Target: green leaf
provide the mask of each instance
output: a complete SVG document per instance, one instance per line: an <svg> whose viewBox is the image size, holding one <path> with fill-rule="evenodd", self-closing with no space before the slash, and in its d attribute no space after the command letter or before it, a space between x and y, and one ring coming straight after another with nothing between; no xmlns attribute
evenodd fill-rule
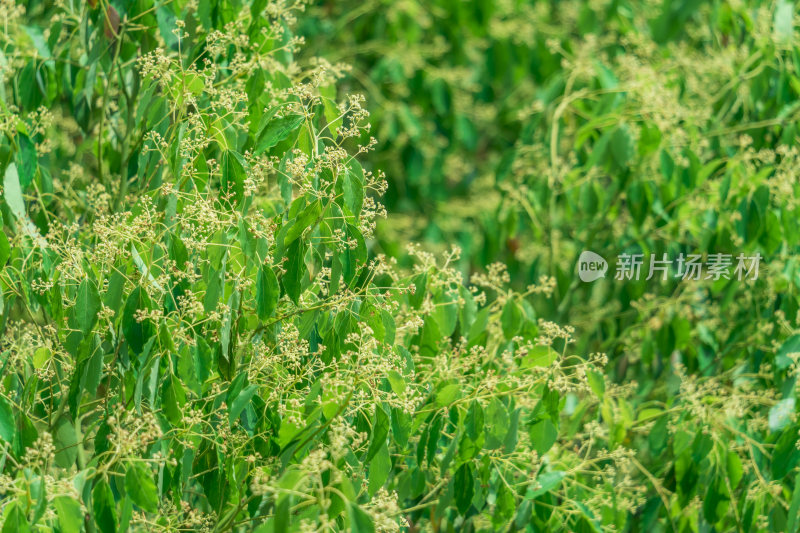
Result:
<svg viewBox="0 0 800 533"><path fill-rule="evenodd" d="M256 393L259 388L255 385L249 385L239 393L230 405L229 412L229 420L231 424L237 419Z"/></svg>
<svg viewBox="0 0 800 533"><path fill-rule="evenodd" d="M145 291L140 287L136 287L131 293L128 298L123 313L122 324L123 332L128 343L132 350L138 354L142 352L145 344L155 333L155 328L149 318L139 321L136 316L138 310L147 311L150 309L151 305L149 297Z"/></svg>
<svg viewBox="0 0 800 533"><path fill-rule="evenodd" d="M34 143L30 139L27 135L19 134L18 139L19 151L17 155L19 166L19 181L22 191L26 189L34 179L37 166L37 155Z"/></svg>
<svg viewBox="0 0 800 533"><path fill-rule="evenodd" d="M717 479L713 479L708 485L703 499L703 513L708 523L713 524L717 522L720 518L718 511L718 506L723 498L719 488Z"/></svg>
<svg viewBox="0 0 800 533"><path fill-rule="evenodd" d="M665 448L668 443L668 430L669 416L660 416L652 428L648 437L648 442L653 453L658 454Z"/></svg>
<svg viewBox="0 0 800 533"><path fill-rule="evenodd" d="M155 512L158 510L159 500L158 492L149 469L143 463L129 463L126 469L125 478L125 490L135 504L147 512Z"/></svg>
<svg viewBox="0 0 800 533"><path fill-rule="evenodd" d="M10 502L10 510L6 510L6 519L3 525L2 533L30 533L31 530L24 512L19 508L19 504L16 502Z"/></svg>
<svg viewBox="0 0 800 533"><path fill-rule="evenodd" d="M790 424L795 412L795 398L789 397L779 401L769 409L768 416L768 426L771 431L776 432L783 430L786 426Z"/></svg>
<svg viewBox="0 0 800 533"><path fill-rule="evenodd" d="M773 479L776 480L783 479L800 461L800 452L796 445L798 438L798 428L796 424L785 429L781 434L776 443L773 451L771 468Z"/></svg>
<svg viewBox="0 0 800 533"><path fill-rule="evenodd" d="M295 304L299 303L299 299L302 289L303 276L306 274L305 256L307 245L304 239L298 239L293 242L286 251L288 258L286 265L286 271L281 281L286 292Z"/></svg>
<svg viewBox="0 0 800 533"><path fill-rule="evenodd" d="M524 369L532 367L546 367L551 365L559 355L550 346L542 345L534 345L523 358L520 366Z"/></svg>
<svg viewBox="0 0 800 533"><path fill-rule="evenodd" d="M393 392L398 396L403 396L407 385L404 379L398 372L394 370L390 370L387 375L387 379Z"/></svg>
<svg viewBox="0 0 800 533"><path fill-rule="evenodd" d="M207 313L214 311L217 307L222 290L224 270L219 272L212 267L209 267L209 273L207 277L206 291L203 302L204 304L204 311Z"/></svg>
<svg viewBox="0 0 800 533"><path fill-rule="evenodd" d="M75 499L65 496L59 496L52 500L58 517L60 528L62 533L80 533L83 522L83 515L81 511L80 505Z"/></svg>
<svg viewBox="0 0 800 533"><path fill-rule="evenodd" d="M77 455L77 437L74 425L71 419L66 415L61 417L55 425L54 443L56 449L55 458L56 464L62 468L70 468L75 462Z"/></svg>
<svg viewBox="0 0 800 533"><path fill-rule="evenodd" d="M160 291L164 290L152 274L144 260L139 253L135 245L131 244L131 255L135 265L142 275L143 278L148 280L153 287Z"/></svg>
<svg viewBox="0 0 800 533"><path fill-rule="evenodd" d="M350 532L353 533L375 533L375 527L371 517L357 505L354 503L349 504Z"/></svg>
<svg viewBox="0 0 800 533"><path fill-rule="evenodd" d="M461 384L449 384L442 388L436 395L436 403L441 406L448 406L461 397Z"/></svg>
<svg viewBox="0 0 800 533"><path fill-rule="evenodd" d="M115 503L113 493L107 481L98 478L92 491L93 517L101 533L116 533L117 529L117 517Z"/></svg>
<svg viewBox="0 0 800 533"><path fill-rule="evenodd" d="M8 206L15 218L21 222L27 218L26 210L19 178L15 163L10 163L6 169L4 177L4 198Z"/></svg>
<svg viewBox="0 0 800 533"><path fill-rule="evenodd" d="M630 160L632 159L635 151L635 147L631 135L627 126L623 124L616 129L613 134L611 140L611 150L613 158L619 166L625 168Z"/></svg>
<svg viewBox="0 0 800 533"><path fill-rule="evenodd" d="M411 280L411 284L414 285L415 291L408 296L410 304L415 308L419 308L425 297L427 284L427 272L423 271L418 274Z"/></svg>
<svg viewBox="0 0 800 533"><path fill-rule="evenodd" d="M246 176L243 161L238 153L227 149L222 155L221 160L221 192L229 198L231 198L234 205L238 205L242 202L244 195L244 183Z"/></svg>
<svg viewBox="0 0 800 533"><path fill-rule="evenodd" d="M604 397L605 389L605 383L603 374L597 372L592 370L587 370L586 373L587 380L590 387L597 397L601 399Z"/></svg>
<svg viewBox="0 0 800 533"><path fill-rule="evenodd" d="M310 204L309 204L293 222L287 231L284 242L284 246L288 247L293 242L302 235L305 230L315 224L319 218L321 213L321 202L317 200Z"/></svg>
<svg viewBox="0 0 800 533"><path fill-rule="evenodd" d="M43 515L47 508L48 501L47 494L47 485L44 476L39 476L30 486L30 491L31 499L36 502L33 506L33 514L32 523L36 524Z"/></svg>
<svg viewBox="0 0 800 533"><path fill-rule="evenodd" d="M435 416L427 431L427 439L425 439L425 456L429 465L432 465L435 460L439 446L439 442L441 438L441 429L444 421L442 416Z"/></svg>
<svg viewBox="0 0 800 533"><path fill-rule="evenodd" d="M558 433L557 428L550 419L542 419L531 425L529 429L529 434L531 442L534 448L540 456L547 452L553 445L557 439Z"/></svg>
<svg viewBox="0 0 800 533"><path fill-rule="evenodd" d="M188 72L184 79L184 85L188 91L197 96L201 94L205 88L204 78L196 73Z"/></svg>
<svg viewBox="0 0 800 533"><path fill-rule="evenodd" d="M522 326L523 316L522 310L513 298L511 298L504 305L501 316L501 325L505 338L509 340L517 334Z"/></svg>
<svg viewBox="0 0 800 533"><path fill-rule="evenodd" d="M449 337L454 333L457 324L458 316L458 294L446 292L443 295L435 300L435 309L433 315L441 332L442 336Z"/></svg>
<svg viewBox="0 0 800 533"><path fill-rule="evenodd" d="M362 208L365 194L364 189L364 178L363 171L360 165L357 161L353 160L352 166L344 172L342 188L343 194L344 204L353 216L358 217Z"/></svg>
<svg viewBox="0 0 800 533"><path fill-rule="evenodd" d="M786 0L779 0L774 13L773 24L773 32L779 42L784 43L790 43L794 34L793 27L794 13L793 6L793 2Z"/></svg>
<svg viewBox="0 0 800 533"><path fill-rule="evenodd" d="M370 462L378 452L382 446L385 446L390 424L389 418L385 411L380 406L376 404L375 409L375 415L373 421L372 434L369 448L367 453L366 460Z"/></svg>
<svg viewBox="0 0 800 533"><path fill-rule="evenodd" d="M345 282L350 285L355 280L360 268L366 263L367 257L366 245L363 237L358 228L350 224L346 224L346 235L348 240L353 240L357 243L355 249L346 246L345 251L338 256L342 266L342 272Z"/></svg>
<svg viewBox="0 0 800 533"><path fill-rule="evenodd" d="M291 502L288 494L282 494L278 497L274 515L274 533L284 533L289 531L290 515L290 508Z"/></svg>
<svg viewBox="0 0 800 533"><path fill-rule="evenodd" d="M525 495L525 499L533 499L541 495L546 493L555 488L559 485L566 475L564 471L551 471L537 476L534 482L534 488L529 488Z"/></svg>
<svg viewBox="0 0 800 533"><path fill-rule="evenodd" d="M369 469L369 478L368 491L371 496L385 484L388 479L392 465L388 447L385 443L375 455L370 462Z"/></svg>
<svg viewBox="0 0 800 533"><path fill-rule="evenodd" d="M4 231L0 231L0 268L4 267L11 255L11 247L8 239Z"/></svg>
<svg viewBox="0 0 800 533"><path fill-rule="evenodd" d="M274 118L259 132L254 155L258 156L271 148L288 137L293 131L297 130L304 121L305 117L301 115L289 115L285 117Z"/></svg>
<svg viewBox="0 0 800 533"><path fill-rule="evenodd" d="M505 437L508 431L510 421L508 411L506 407L500 399L493 397L484 411L486 440L485 447L488 449L496 449L501 447L504 443Z"/></svg>
<svg viewBox="0 0 800 533"><path fill-rule="evenodd" d="M155 12L158 27L161 35L168 49L176 48L178 42L178 38L173 31L175 27L176 16L172 10L165 5L160 5Z"/></svg>
<svg viewBox="0 0 800 533"><path fill-rule="evenodd" d="M463 514L470 508L474 494L474 475L472 471L473 466L469 463L465 463L460 466L456 472L453 480L455 492L456 505L460 513Z"/></svg>
<svg viewBox="0 0 800 533"><path fill-rule="evenodd" d="M475 442L484 430L484 411L480 404L477 400L473 400L469 408L465 422L466 434Z"/></svg>
<svg viewBox="0 0 800 533"><path fill-rule="evenodd" d="M263 321L271 317L275 310L280 296L280 289L278 280L272 268L268 265L264 263L259 270L256 286L256 307L259 318Z"/></svg>
<svg viewBox="0 0 800 533"><path fill-rule="evenodd" d="M727 453L726 467L731 487L733 489L737 488L743 476L743 468L741 460L736 452L731 451Z"/></svg>
<svg viewBox="0 0 800 533"><path fill-rule="evenodd" d="M793 485L794 488L789 511L786 531L789 533L797 533L800 529L800 473L795 478Z"/></svg>
<svg viewBox="0 0 800 533"><path fill-rule="evenodd" d="M182 409L186 401L185 393L181 384L174 376L170 375L164 382L161 391L161 401L162 409L168 420L173 424L179 424L183 417Z"/></svg>
<svg viewBox="0 0 800 533"><path fill-rule="evenodd" d="M792 363L792 359L789 354L796 353L800 353L800 334L788 338L782 345L776 356L776 364L779 369L783 370L789 367Z"/></svg>
<svg viewBox="0 0 800 533"><path fill-rule="evenodd" d="M324 113L328 128L333 136L337 136L336 130L343 124L343 117L339 111L335 103L331 98L323 97Z"/></svg>
<svg viewBox="0 0 800 533"><path fill-rule="evenodd" d="M0 397L0 437L9 444L13 444L14 438L17 430L13 411L11 406L4 398Z"/></svg>
<svg viewBox="0 0 800 533"><path fill-rule="evenodd" d="M95 323L99 312L101 308L101 303L100 296L94 283L87 278L84 278L78 289L75 307L75 316L78 327L85 335L91 330Z"/></svg>

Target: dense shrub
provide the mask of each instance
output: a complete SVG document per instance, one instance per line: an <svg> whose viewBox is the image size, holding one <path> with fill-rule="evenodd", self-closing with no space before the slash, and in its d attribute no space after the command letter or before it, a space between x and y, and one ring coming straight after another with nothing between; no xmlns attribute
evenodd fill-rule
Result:
<svg viewBox="0 0 800 533"><path fill-rule="evenodd" d="M0 173L3 177L0 294L0 489L4 531L398 531L797 529L800 495L793 486L800 455L794 409L796 275L790 254L796 249L786 177L794 149L783 118L758 127L757 147L776 145L768 168L768 154L717 141L706 146L689 118L648 129L642 98L614 86L628 56L619 49L593 71L562 65L550 48L535 47L551 61L532 82L550 86L515 130L486 141L493 158L508 148L496 190L482 219L500 218L505 229L480 224L476 234L532 239L528 265L490 249L480 256L469 242L464 264L458 246L434 253L404 240L375 236L387 183L381 165L402 176L392 159L402 151L437 148L427 138L396 139L380 113L372 140L363 97L347 94L348 66L334 63L344 48L317 49L315 37L306 53L296 29L322 24L291 2L98 2L3 4ZM762 252L769 269L755 284L699 282L695 285L601 282L593 290L574 282L566 261L584 245L605 253L635 245L648 250L693 251L712 244L724 251ZM481 126L456 117L442 134L457 141L451 160L475 149ZM462 13L471 32L498 31L488 1ZM673 69L678 60L631 39L653 70ZM358 13L325 19L347 40ZM449 198L439 182L424 179L418 197ZM546 206L550 217L542 230L518 218ZM427 41L404 17L382 28L410 28L408 44ZM650 185L641 175L657 161L669 172ZM769 38L764 70L785 53ZM441 15L471 4L432 5L431 14ZM720 198L697 215L690 201ZM762 111L740 105L722 115ZM597 307L579 312L591 292ZM564 43L575 37L560 19ZM671 75L692 79L688 67ZM502 38L525 32L511 27Z"/></svg>

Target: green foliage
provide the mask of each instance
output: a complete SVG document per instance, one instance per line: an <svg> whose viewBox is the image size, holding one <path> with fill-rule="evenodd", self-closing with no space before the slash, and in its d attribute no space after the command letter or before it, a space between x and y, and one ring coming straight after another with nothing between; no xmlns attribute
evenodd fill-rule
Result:
<svg viewBox="0 0 800 533"><path fill-rule="evenodd" d="M798 330L798 185L792 169L797 167L798 42L791 2L511 2L435 0L431 2L338 2L319 6L301 21L311 51L354 66L339 86L365 92L380 143L368 160L388 172L390 220L378 229L378 247L403 263L402 240L421 239L430 251L458 243L464 252L456 266L473 275L502 262L517 289L535 284L543 288L526 299L532 315L574 325L577 353L606 352L610 361L603 375L587 373L588 386L601 400L602 439L611 449L622 445L637 452L633 476L646 476L647 494L623 520L585 500L594 517L580 527L614 524L621 529L782 529L790 512L793 460L780 454L794 443L796 338ZM613 281L614 258L622 253L644 253L644 259L699 254L762 255L760 277L753 284L727 279ZM576 275L577 257L589 249L610 260L607 279L583 284ZM754 462L757 481L730 483L726 456ZM515 335L518 309L508 301L500 318L505 338ZM588 413L578 403L568 432L578 431ZM537 350L527 360L550 364L550 353ZM711 441L697 438L701 431L711 432Z"/></svg>
<svg viewBox="0 0 800 533"><path fill-rule="evenodd" d="M800 508L795 383L798 348L795 200L794 61L792 6L783 2L754 16L744 7L668 3L646 15L640 6L448 1L325 5L305 14L300 3L159 1L15 4L4 0L0 41L0 172L3 176L0 258L0 493L4 531L403 531L796 530ZM601 253L760 252L767 266L757 282L579 282L573 274L575 256L587 247ZM425 246L408 244L401 217L379 226L387 184L379 168L390 170L389 205L400 212L415 204ZM346 94L356 80L363 84L376 111L370 120L362 97ZM450 237L465 250L427 251ZM342 57L356 64L354 72L328 62Z"/></svg>

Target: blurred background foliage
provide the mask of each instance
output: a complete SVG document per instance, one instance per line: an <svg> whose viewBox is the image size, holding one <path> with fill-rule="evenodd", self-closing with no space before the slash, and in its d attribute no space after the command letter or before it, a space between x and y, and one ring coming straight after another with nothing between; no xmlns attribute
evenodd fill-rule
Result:
<svg viewBox="0 0 800 533"><path fill-rule="evenodd" d="M421 240L432 250L458 245L464 250L459 267L466 273L481 271L494 262L504 263L518 288L550 275L557 283L553 295L530 296L535 315L575 325L581 350L608 352L611 362L606 373L615 383L634 383L637 406L662 401L670 406L684 379L674 370L680 363L695 377L766 372L775 378L775 398L795 420L796 380L791 356L798 344L798 142L799 57L796 7L786 1L510 1L411 0L398 2L317 2L299 29L308 38L308 50L353 66L341 85L366 94L375 135L382 141L368 163L385 171L390 184L386 200L390 214L376 247L402 258L404 240ZM615 257L621 253L641 253L670 259L693 253L761 254L761 270L757 281L720 280L614 281ZM580 283L575 272L578 255L589 248L610 261L609 276L592 284ZM665 467L655 474L685 489L699 479ZM778 436L785 426L773 408L767 445L788 450ZM649 450L659 457L661 429L657 428ZM682 450L669 446L669 455L680 463ZM633 443L645 457L648 443Z"/></svg>
<svg viewBox="0 0 800 533"><path fill-rule="evenodd" d="M392 255L403 256L402 242L420 239L433 249L459 245L464 251L459 268L469 274L497 261L507 265L513 282L522 287L546 275L557 280L555 295L534 301L539 315L567 321L580 329L585 348L615 354L617 380L658 375L676 349L690 369L709 375L730 367L744 356L762 359L772 339L761 330L778 312L790 322L775 323L775 334L797 328L797 177L798 60L793 6L786 2L595 1L563 2L412 0L397 2L321 2L314 5L298 29L309 41L305 51L353 66L342 86L366 93L374 133L381 141L369 163L385 171L391 187L385 199L390 214L378 246ZM629 253L664 254L674 260L682 253L762 254L762 272L755 285L725 280L697 283L649 281L580 283L575 274L577 256L587 248L609 259L612 278L616 254Z"/></svg>

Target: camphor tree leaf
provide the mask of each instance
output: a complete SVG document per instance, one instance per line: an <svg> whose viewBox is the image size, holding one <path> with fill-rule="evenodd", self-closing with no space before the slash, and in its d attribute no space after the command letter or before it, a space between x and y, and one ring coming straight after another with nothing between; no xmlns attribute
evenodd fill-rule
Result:
<svg viewBox="0 0 800 533"><path fill-rule="evenodd" d="M77 454L77 437L74 425L71 419L66 415L61 417L55 425L55 429L53 441L57 451L55 455L55 460L57 464L63 468L69 468L75 461Z"/></svg>
<svg viewBox="0 0 800 533"><path fill-rule="evenodd" d="M456 505L460 513L466 513L471 505L474 494L474 488L475 480L473 471L473 467L471 463L465 463L460 466L456 472L453 480L455 492Z"/></svg>
<svg viewBox="0 0 800 533"><path fill-rule="evenodd" d="M305 255L307 248L307 244L304 239L296 239L286 250L288 261L285 267L286 271L281 280L283 286L285 291L294 302L298 303L302 287L303 276L306 274Z"/></svg>
<svg viewBox="0 0 800 533"><path fill-rule="evenodd" d="M787 525L786 531L797 532L800 528L800 473L795 477L794 484L794 488L789 509Z"/></svg>
<svg viewBox="0 0 800 533"><path fill-rule="evenodd" d="M533 423L530 427L529 432L530 440L538 454L541 456L551 448L555 442L558 436L558 432L556 427L551 420L546 418Z"/></svg>
<svg viewBox="0 0 800 533"><path fill-rule="evenodd" d="M372 519L369 514L364 511L357 504L353 503L349 505L350 531L354 533L375 533L375 527Z"/></svg>
<svg viewBox="0 0 800 533"><path fill-rule="evenodd" d="M284 240L284 246L287 247L301 236L306 229L313 226L319 219L321 212L321 202L318 200L315 201L306 206L300 214L289 227Z"/></svg>
<svg viewBox="0 0 800 533"><path fill-rule="evenodd" d="M447 291L435 300L435 306L434 317L438 325L442 335L448 337L454 333L458 319L458 308L457 303L459 294Z"/></svg>
<svg viewBox="0 0 800 533"><path fill-rule="evenodd" d="M19 134L17 138L19 147L19 151L16 156L19 162L19 166L18 170L20 187L24 190L30 185L34 178L37 167L37 155L35 145L27 135Z"/></svg>
<svg viewBox="0 0 800 533"><path fill-rule="evenodd" d="M85 334L91 330L95 323L99 312L101 308L100 296L94 283L90 279L85 278L78 287L77 297L75 307L75 315L78 328Z"/></svg>
<svg viewBox="0 0 800 533"><path fill-rule="evenodd" d="M782 369L788 368L792 363L792 359L789 354L800 353L800 334L789 337L785 342L784 342L778 351L776 358L776 363L779 368Z"/></svg>
<svg viewBox="0 0 800 533"><path fill-rule="evenodd" d="M605 383L603 375L601 373L591 370L587 371L587 379L592 390L601 400L604 396L605 392Z"/></svg>
<svg viewBox="0 0 800 533"><path fill-rule="evenodd" d="M101 533L116 533L117 529L117 515L114 497L112 490L107 481L103 479L98 479L95 483L92 493L93 513L93 518L98 528Z"/></svg>
<svg viewBox="0 0 800 533"><path fill-rule="evenodd" d="M253 397L258 391L258 387L255 385L248 385L238 394L230 405L229 410L229 420L231 424L238 418L250 402Z"/></svg>
<svg viewBox="0 0 800 533"><path fill-rule="evenodd" d="M156 512L158 509L159 499L159 495L151 474L149 470L144 464L131 462L127 465L125 476L125 489L128 494L136 505L148 512Z"/></svg>
<svg viewBox="0 0 800 533"><path fill-rule="evenodd" d="M326 119L328 128L332 135L337 135L337 129L343 124L343 116L337 107L335 102L332 98L325 96L322 97L323 102L325 119ZM335 88L332 87L331 93L335 94Z"/></svg>
<svg viewBox="0 0 800 533"><path fill-rule="evenodd" d="M31 529L24 512L19 508L19 504L13 501L6 510L5 508L5 521L2 529L2 533L30 533Z"/></svg>
<svg viewBox="0 0 800 533"><path fill-rule="evenodd" d="M501 324L504 336L509 340L518 333L522 325L523 317L522 309L520 307L514 299L509 299L504 306L501 315Z"/></svg>
<svg viewBox="0 0 800 533"><path fill-rule="evenodd" d="M405 391L407 385L403 377L395 370L391 370L387 375L387 379L393 392L398 396L402 397Z"/></svg>
<svg viewBox="0 0 800 533"><path fill-rule="evenodd" d="M363 205L365 193L364 188L365 187L363 170L357 161L353 160L349 169L346 170L341 178L343 180L342 184L344 204L353 216L358 217L361 211Z"/></svg>
<svg viewBox="0 0 800 533"><path fill-rule="evenodd" d="M135 265L142 275L145 278L149 281L150 285L157 289L159 291L163 291L163 289L157 281L134 245L131 243L130 252Z"/></svg>
<svg viewBox="0 0 800 533"><path fill-rule="evenodd" d="M366 457L366 461L371 461L382 447L385 446L385 443L389 430L390 423L389 418L383 409L383 408L376 404L370 444Z"/></svg>
<svg viewBox="0 0 800 533"><path fill-rule="evenodd" d="M305 119L303 115L289 115L287 116L274 118L259 132L254 155L260 155L288 137L290 134L298 129Z"/></svg>
<svg viewBox="0 0 800 533"><path fill-rule="evenodd" d="M629 130L627 126L623 124L617 127L612 136L611 141L611 152L614 159L619 166L625 168L633 157L635 152L635 146Z"/></svg>
<svg viewBox="0 0 800 533"><path fill-rule="evenodd" d="M151 305L150 299L145 290L140 287L136 287L130 294L125 305L123 313L122 321L123 332L128 343L132 350L136 353L141 353L146 343L155 333L155 328L149 318L139 319L140 317L137 312L149 312Z"/></svg>
<svg viewBox="0 0 800 533"><path fill-rule="evenodd" d="M225 150L221 157L221 191L226 197L230 198L233 204L237 205L242 202L244 195L244 183L246 176L243 161L238 153L230 150Z"/></svg>
<svg viewBox="0 0 800 533"><path fill-rule="evenodd" d="M441 406L448 406L461 397L461 384L450 384L443 387L436 395L436 403Z"/></svg>
<svg viewBox="0 0 800 533"><path fill-rule="evenodd" d="M80 533L83 522L83 514L81 511L80 504L72 498L67 496L58 496L52 500L58 517L60 529L64 533Z"/></svg>
<svg viewBox="0 0 800 533"><path fill-rule="evenodd" d="M533 499L557 487L566 476L565 472L555 470L557 471L551 471L538 475L535 480L535 488L528 490L525 495L525 499Z"/></svg>
<svg viewBox="0 0 800 533"><path fill-rule="evenodd" d="M260 267L256 285L256 300L257 314L261 320L266 320L275 312L280 295L280 288L278 280L273 270L267 263Z"/></svg>
<svg viewBox="0 0 800 533"><path fill-rule="evenodd" d="M502 446L506 435L509 429L509 415L506 406L497 397L493 397L484 411L485 422L486 444L486 449L495 449Z"/></svg>
<svg viewBox="0 0 800 533"><path fill-rule="evenodd" d="M13 444L15 435L17 431L14 414L11 406L5 398L0 397L0 436L7 444Z"/></svg>
<svg viewBox="0 0 800 533"><path fill-rule="evenodd" d="M373 494L386 483L392 468L391 459L388 447L385 443L378 451L371 460L369 464L369 479L368 490L370 494Z"/></svg>
<svg viewBox="0 0 800 533"><path fill-rule="evenodd" d="M346 246L344 251L338 255L342 268L342 273L344 281L349 285L353 283L361 267L366 263L367 257L366 245L363 236L357 227L347 223L345 232L348 242L352 242L356 245L351 248L351 246Z"/></svg>
<svg viewBox="0 0 800 533"><path fill-rule="evenodd" d="M11 255L11 246L5 232L0 231L0 268L4 267Z"/></svg>
<svg viewBox="0 0 800 533"><path fill-rule="evenodd" d="M16 165L11 162L6 168L4 176L4 199L15 218L21 222L27 217L20 181Z"/></svg>

